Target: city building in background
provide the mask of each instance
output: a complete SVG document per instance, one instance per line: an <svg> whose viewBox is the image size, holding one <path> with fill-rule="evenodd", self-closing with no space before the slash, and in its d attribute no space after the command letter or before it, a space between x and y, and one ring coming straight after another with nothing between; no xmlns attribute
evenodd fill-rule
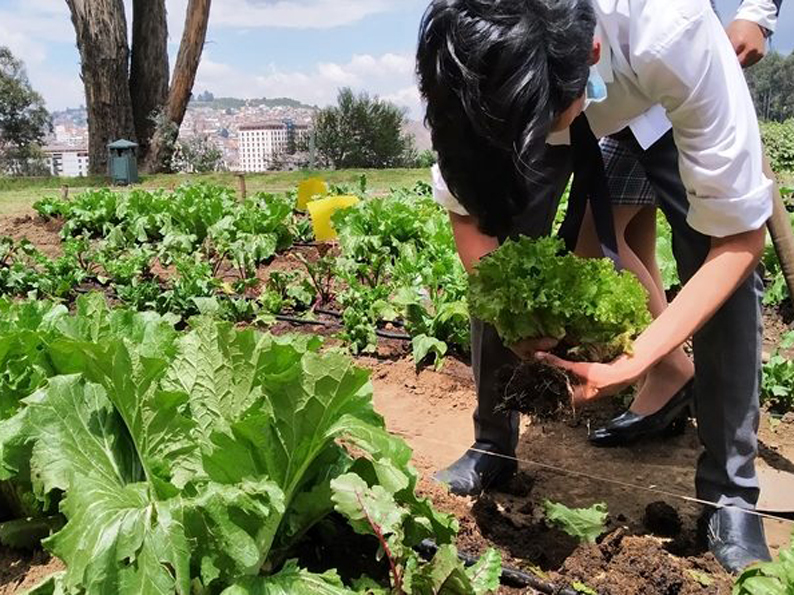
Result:
<svg viewBox="0 0 794 595"><path fill-rule="evenodd" d="M51 146L44 147L44 151L49 169L53 176L76 177L86 176L88 174L89 160L89 154L87 148L83 147L65 146Z"/></svg>
<svg viewBox="0 0 794 595"><path fill-rule="evenodd" d="M279 169L286 160L287 156L295 154L299 146L307 140L310 133L310 126L303 124L297 124L290 120L279 122L272 121L242 125L238 128L239 139L239 158L240 170L248 172L258 172Z"/></svg>

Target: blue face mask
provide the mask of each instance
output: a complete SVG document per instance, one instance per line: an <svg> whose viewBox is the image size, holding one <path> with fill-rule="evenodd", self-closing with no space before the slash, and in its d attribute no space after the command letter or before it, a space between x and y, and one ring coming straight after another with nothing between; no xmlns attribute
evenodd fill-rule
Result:
<svg viewBox="0 0 794 595"><path fill-rule="evenodd" d="M592 103L599 103L604 101L607 97L607 89L606 84L595 65L590 67L590 72L586 87L585 96L585 101L584 110Z"/></svg>

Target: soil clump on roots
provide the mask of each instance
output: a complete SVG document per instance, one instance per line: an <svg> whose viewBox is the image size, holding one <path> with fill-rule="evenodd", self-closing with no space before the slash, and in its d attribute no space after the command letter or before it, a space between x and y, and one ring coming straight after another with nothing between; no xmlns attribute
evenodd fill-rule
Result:
<svg viewBox="0 0 794 595"><path fill-rule="evenodd" d="M573 415L572 400L573 393L571 379L567 372L539 361L526 360L515 366L503 366L498 372L498 388L501 398L496 409L500 412L510 412L515 411L532 417L542 421L555 420Z"/></svg>

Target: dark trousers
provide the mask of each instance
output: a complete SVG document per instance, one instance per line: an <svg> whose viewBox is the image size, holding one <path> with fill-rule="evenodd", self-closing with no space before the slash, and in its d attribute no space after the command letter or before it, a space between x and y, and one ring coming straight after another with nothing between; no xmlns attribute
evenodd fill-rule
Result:
<svg viewBox="0 0 794 595"><path fill-rule="evenodd" d="M696 404L698 431L704 450L698 462L696 485L698 497L723 504L753 507L758 500L758 484L754 463L757 452L762 333L760 301L763 286L759 274L753 273L708 323L693 338L696 373ZM682 282L686 282L701 266L710 248L710 239L692 229L686 222L688 203L678 168L678 154L670 132L647 150L642 150L629 130L614 135L624 147L637 157L656 192L662 209L673 230L673 248ZM499 387L497 375L500 367L515 360L515 356L503 345L494 329L480 321L472 320L472 359L478 394L478 407L474 416L476 440L494 445L504 452L514 453L518 438L518 416L494 413ZM562 148L554 148L555 156L549 160L549 174L543 188L535 192L525 216L518 221L515 232L534 237L550 233L552 222L544 205L552 205L554 209L570 173Z"/></svg>

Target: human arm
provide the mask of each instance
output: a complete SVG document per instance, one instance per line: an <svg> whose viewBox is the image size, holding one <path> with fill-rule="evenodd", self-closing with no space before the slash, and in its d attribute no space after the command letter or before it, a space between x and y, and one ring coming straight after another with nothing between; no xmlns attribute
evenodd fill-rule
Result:
<svg viewBox="0 0 794 595"><path fill-rule="evenodd" d="M616 393L626 386L633 383L701 328L717 311L756 267L764 248L765 232L763 228L723 238L713 238L711 249L702 267L682 289L675 299L635 342L632 355L624 356L609 364L565 361L550 354L539 354L538 358L546 363L566 369L582 380L575 388L574 401L580 402Z"/></svg>
<svg viewBox="0 0 794 595"><path fill-rule="evenodd" d="M742 66L747 67L751 66L763 58L766 52L766 38L774 31L782 0L744 0L741 5L732 22L726 27L726 31Z"/></svg>
<svg viewBox="0 0 794 595"><path fill-rule="evenodd" d="M763 174L760 137L751 99L735 55L715 16L705 9L682 2L673 2L671 8L679 12L670 16L669 35L661 35L657 42L641 46L634 56L633 64L643 91L665 107L679 152L679 167L690 204L688 223L696 230L713 239L704 264L690 280L670 307L636 341L634 355L609 364L571 364L544 355L547 361L574 371L582 380L578 398L591 398L612 393L635 380L702 327L755 267L763 247L764 224L772 212L771 183Z"/></svg>
<svg viewBox="0 0 794 595"><path fill-rule="evenodd" d="M463 216L450 211L449 216L460 260L468 273L473 273L477 262L484 256L497 249L499 245L498 239L484 234L480 231L475 218L467 215Z"/></svg>

